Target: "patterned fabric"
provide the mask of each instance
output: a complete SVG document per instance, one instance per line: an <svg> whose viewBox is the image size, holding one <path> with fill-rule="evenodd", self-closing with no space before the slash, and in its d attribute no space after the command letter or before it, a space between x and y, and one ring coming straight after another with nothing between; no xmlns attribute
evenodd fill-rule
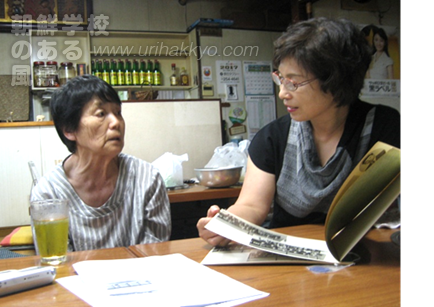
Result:
<svg viewBox="0 0 434 307"><path fill-rule="evenodd" d="M159 242L168 240L170 236L171 226L170 206L163 179L156 168L149 163L134 157L120 153L119 158L120 163L119 174L114 192L105 204L97 208L86 205L77 194L67 179L63 166L59 165L51 172L42 178L32 192L32 200L55 198L68 199L70 207L69 246L69 251L87 250Z"/></svg>
<svg viewBox="0 0 434 307"><path fill-rule="evenodd" d="M16 228L9 234L1 240L0 245L3 246L26 245L32 245L33 243L33 238L32 231L30 226L22 226Z"/></svg>
<svg viewBox="0 0 434 307"><path fill-rule="evenodd" d="M21 257L25 257L27 255L24 255L10 251L6 248L0 248L0 259L15 258Z"/></svg>
<svg viewBox="0 0 434 307"><path fill-rule="evenodd" d="M288 212L297 217L304 217L313 212L319 212L326 213L333 199L341 186L354 167L353 162L348 152L342 147L338 147L335 153L324 167L320 165L317 154L310 122L300 122L292 121L284 158L283 166L277 183L276 194L276 201ZM356 157L360 157L357 161L369 150L368 146L369 138L372 129L375 107L368 113L356 153ZM289 186L302 187L304 188L288 188Z"/></svg>

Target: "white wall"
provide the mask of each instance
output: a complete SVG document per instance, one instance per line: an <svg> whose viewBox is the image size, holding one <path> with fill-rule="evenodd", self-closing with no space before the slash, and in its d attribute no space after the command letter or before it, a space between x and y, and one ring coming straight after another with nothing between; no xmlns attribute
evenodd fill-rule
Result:
<svg viewBox="0 0 434 307"><path fill-rule="evenodd" d="M242 79L237 89L237 100L227 100L225 92L219 92L218 83L217 68L216 61L240 61L242 67L244 61L272 61L273 55L273 42L280 34L280 32L256 31L249 30L223 29L221 37L200 36L200 44L203 50L211 50L202 55L201 62L202 67L209 66L212 68L212 81L207 82L208 85L212 85L214 90L214 98L220 98L223 102L227 102L231 106L222 109L222 116L230 128L232 124L229 119L229 111L233 108L242 107L246 110L246 106L244 92L244 80ZM247 132L241 135L244 140L248 138ZM248 125L246 120L243 124Z"/></svg>

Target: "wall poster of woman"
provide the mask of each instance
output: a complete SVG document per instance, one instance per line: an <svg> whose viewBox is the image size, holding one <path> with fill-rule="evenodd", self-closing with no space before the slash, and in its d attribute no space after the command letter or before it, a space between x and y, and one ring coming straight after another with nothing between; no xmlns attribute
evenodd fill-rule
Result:
<svg viewBox="0 0 434 307"><path fill-rule="evenodd" d="M366 75L364 94L377 95L399 95L400 64L399 45L397 34L396 36L397 29L393 27L381 27L373 25L367 25L362 28L362 30L365 34L368 41L372 48L372 61Z"/></svg>

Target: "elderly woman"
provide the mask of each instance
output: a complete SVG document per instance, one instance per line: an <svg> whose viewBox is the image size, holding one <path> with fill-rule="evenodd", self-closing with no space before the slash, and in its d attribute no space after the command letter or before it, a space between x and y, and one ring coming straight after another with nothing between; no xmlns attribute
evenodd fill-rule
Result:
<svg viewBox="0 0 434 307"><path fill-rule="evenodd" d="M368 150L379 140L397 147L400 147L400 117L397 111L385 106L368 104L358 99L371 58L370 48L364 36L351 22L343 20L337 21L321 18L292 24L275 43L274 65L279 69L272 74L273 81L280 87L279 97L283 100L288 114L272 122L256 134L249 147L249 156L245 178L239 198L229 211L253 223L260 225L264 222L273 203L273 214L270 224L271 228L311 223L324 223L327 212L334 197L346 178ZM212 245L225 245L227 240L204 228L209 221L220 209L216 206L211 206L206 217L199 220L197 226L200 236Z"/></svg>
<svg viewBox="0 0 434 307"><path fill-rule="evenodd" d="M157 170L151 164L132 156L121 153L124 145L125 123L121 111L121 102L115 90L109 85L97 77L86 75L71 80L53 94L50 105L50 110L58 135L71 153L61 164L41 179L32 191L32 200L55 198L70 200L69 250L73 251L106 248L164 241L169 239L171 228L170 206L163 179Z"/></svg>

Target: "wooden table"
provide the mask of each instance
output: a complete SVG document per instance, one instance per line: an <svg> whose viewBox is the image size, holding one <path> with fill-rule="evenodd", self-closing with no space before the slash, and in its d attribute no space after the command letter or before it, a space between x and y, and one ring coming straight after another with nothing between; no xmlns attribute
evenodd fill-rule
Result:
<svg viewBox="0 0 434 307"><path fill-rule="evenodd" d="M11 294L0 298L0 306L16 307L31 306L90 306L55 281L53 284L34 289L29 290L19 293ZM137 257L127 248L122 247L116 248L85 251L68 253L67 262L62 265L56 266L57 273L55 279L76 274L71 264L81 261L92 260L124 259ZM20 269L40 265L39 256L29 256L27 257L4 259L0 259L0 270Z"/></svg>
<svg viewBox="0 0 434 307"><path fill-rule="evenodd" d="M198 185L189 185L188 189L169 190L168 193L169 200L171 204L176 203L196 201L209 200L216 199L233 198L237 198L240 192L241 188L237 186L224 188L209 188L204 186Z"/></svg>
<svg viewBox="0 0 434 307"><path fill-rule="evenodd" d="M400 306L400 248L389 239L394 230L373 230L363 239L362 244L371 252L369 263L355 265L334 273L322 274L315 274L307 270L305 265L274 265L242 266L211 266L211 268L259 290L270 293L269 297L246 304L249 306L387 306ZM180 253L200 263L211 247L202 240L197 238L153 244L141 245L129 247L138 256L164 255L174 253ZM296 227L276 229L280 232L296 236L317 239L324 239L324 227L316 225L306 225Z"/></svg>
<svg viewBox="0 0 434 307"><path fill-rule="evenodd" d="M390 237L394 230L371 230L362 242L371 253L371 258L369 263L355 265L334 273L322 274L315 274L307 270L307 266L303 265L211 266L211 268L259 290L271 293L268 297L244 305L249 306L400 306L400 247L391 242ZM121 259L146 256L180 253L198 262L202 260L211 247L199 238L132 246L128 248L118 248L68 253L68 263L58 267L57 278L74 275L72 264L78 261L100 259ZM55 282L50 285L0 298L0 306L88 306L86 303ZM280 232L300 237L323 239L324 226L306 225L276 229ZM25 257L0 260L0 270L17 269L38 265L38 256Z"/></svg>

